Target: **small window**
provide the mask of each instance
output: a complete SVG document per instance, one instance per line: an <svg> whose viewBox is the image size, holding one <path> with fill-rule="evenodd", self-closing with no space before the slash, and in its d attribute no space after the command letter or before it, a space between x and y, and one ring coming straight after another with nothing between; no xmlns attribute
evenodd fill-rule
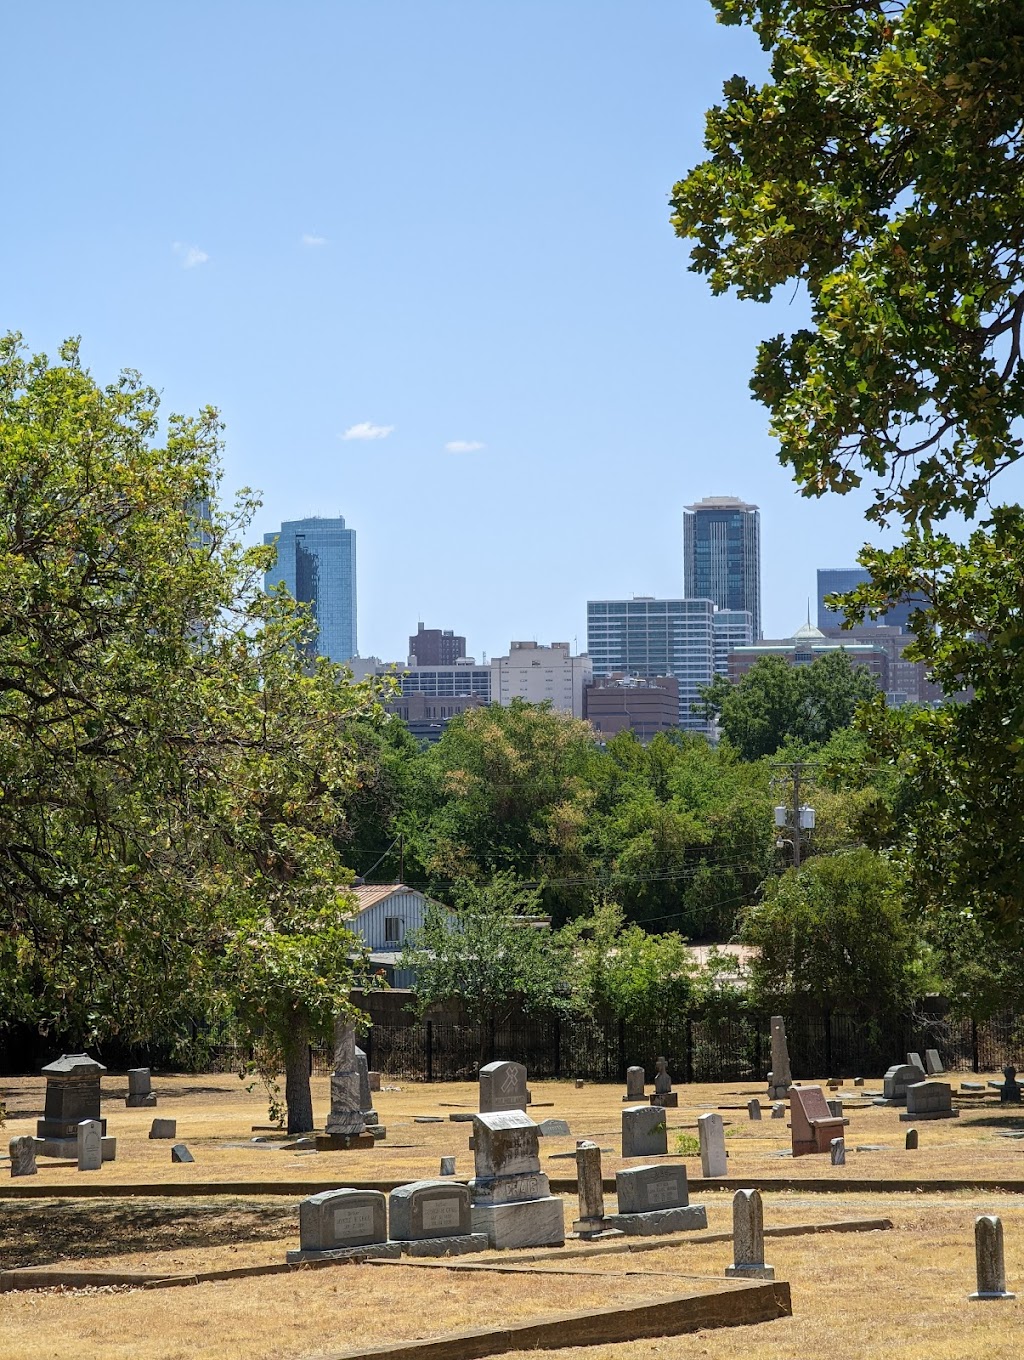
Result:
<svg viewBox="0 0 1024 1360"><path fill-rule="evenodd" d="M402 918L394 917L387 917L385 920L385 941L390 942L397 943L402 941L403 935L404 922Z"/></svg>

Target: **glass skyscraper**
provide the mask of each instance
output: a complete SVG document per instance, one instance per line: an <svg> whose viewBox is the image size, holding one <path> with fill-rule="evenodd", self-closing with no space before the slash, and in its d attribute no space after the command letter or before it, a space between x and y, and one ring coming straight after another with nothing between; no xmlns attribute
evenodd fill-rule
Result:
<svg viewBox="0 0 1024 1360"><path fill-rule="evenodd" d="M840 629L847 617L842 609L829 609L825 603L825 596L849 592L861 585L869 584L871 579L869 572L864 567L848 568L817 569L817 616L818 628L825 632ZM866 617L862 626L883 626L896 627L908 632L910 616L926 603L922 597L914 597L899 603L877 618Z"/></svg>
<svg viewBox="0 0 1024 1360"><path fill-rule="evenodd" d="M684 508L683 531L684 565L684 594L687 598L711 600L719 610L746 611L751 615L754 641L761 638L760 537L758 508L733 497L710 497Z"/></svg>
<svg viewBox="0 0 1024 1360"><path fill-rule="evenodd" d="M356 532L346 527L341 516L334 518L315 517L283 523L279 532L264 534L265 544L277 544L277 564L265 575L265 585L268 591L282 582L296 600L310 606L319 632L310 650L335 662L344 662L357 655L356 558Z"/></svg>

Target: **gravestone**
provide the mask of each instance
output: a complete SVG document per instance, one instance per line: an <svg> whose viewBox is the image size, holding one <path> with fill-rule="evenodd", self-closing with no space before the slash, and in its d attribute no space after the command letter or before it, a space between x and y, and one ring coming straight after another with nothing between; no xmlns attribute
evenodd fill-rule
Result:
<svg viewBox="0 0 1024 1360"><path fill-rule="evenodd" d="M841 1098L827 1099L827 1106L831 1115L835 1117L843 1118L843 1101Z"/></svg>
<svg viewBox="0 0 1024 1360"><path fill-rule="evenodd" d="M906 1092L907 1110L899 1116L902 1122L914 1122L922 1120L949 1119L959 1117L959 1110L952 1109L952 1090L950 1084L934 1080L925 1080L908 1087Z"/></svg>
<svg viewBox="0 0 1024 1360"><path fill-rule="evenodd" d="M998 1216L983 1215L977 1218L975 1224L976 1272L977 1291L969 1296L970 1301L991 1301L1014 1298L1015 1294L1007 1292L1006 1285L1002 1221Z"/></svg>
<svg viewBox="0 0 1024 1360"><path fill-rule="evenodd" d="M925 1056L926 1070L929 1075L941 1075L944 1071L940 1056L937 1050L933 1049L926 1049Z"/></svg>
<svg viewBox="0 0 1024 1360"><path fill-rule="evenodd" d="M440 1159L440 1176L454 1176L456 1172L456 1156L442 1156Z"/></svg>
<svg viewBox="0 0 1024 1360"><path fill-rule="evenodd" d="M9 1144L11 1166L10 1177L17 1177L37 1174L35 1139L28 1135L12 1138Z"/></svg>
<svg viewBox="0 0 1024 1360"><path fill-rule="evenodd" d="M485 1233L490 1247L500 1249L564 1244L564 1219L561 1199L551 1195L548 1179L540 1170L538 1133L536 1125L522 1110L484 1112L474 1118L474 1145L475 1175L469 1184L472 1203L472 1226L474 1232Z"/></svg>
<svg viewBox="0 0 1024 1360"><path fill-rule="evenodd" d="M906 1063L917 1068L923 1074L927 1075L926 1068L918 1052L908 1052L906 1056Z"/></svg>
<svg viewBox="0 0 1024 1360"><path fill-rule="evenodd" d="M369 1088L371 1092L380 1092L382 1078L380 1072L375 1070L368 1070L368 1078Z"/></svg>
<svg viewBox="0 0 1024 1360"><path fill-rule="evenodd" d="M575 1078L575 1089L579 1090L584 1088L584 1080L580 1078Z"/></svg>
<svg viewBox="0 0 1024 1360"><path fill-rule="evenodd" d="M546 1118L537 1124L539 1136L548 1137L564 1137L571 1136L570 1126L566 1121L554 1118Z"/></svg>
<svg viewBox="0 0 1024 1360"><path fill-rule="evenodd" d="M102 1165L102 1143L101 1120L83 1120L78 1124L77 1145L77 1163L79 1171L98 1170Z"/></svg>
<svg viewBox="0 0 1024 1360"><path fill-rule="evenodd" d="M888 1069L883 1078L883 1093L881 1097L874 1097L873 1104L881 1106L896 1106L907 1105L907 1088L926 1079L921 1070L914 1065L902 1064L895 1064Z"/></svg>
<svg viewBox="0 0 1024 1360"><path fill-rule="evenodd" d="M723 1118L717 1113L707 1113L698 1117L697 1121L702 1173L705 1178L725 1177L728 1173Z"/></svg>
<svg viewBox="0 0 1024 1360"><path fill-rule="evenodd" d="M831 1165L836 1166L840 1166L845 1165L846 1159L845 1140L841 1137L830 1140Z"/></svg>
<svg viewBox="0 0 1024 1360"><path fill-rule="evenodd" d="M772 1069L768 1075L768 1094L774 1101L785 1097L792 1082L791 1068L783 1016L772 1016L770 1023Z"/></svg>
<svg viewBox="0 0 1024 1360"><path fill-rule="evenodd" d="M764 1263L764 1250L763 1209L760 1193L755 1189L741 1189L736 1192L733 1201L733 1247L734 1263L725 1270L726 1277L758 1278L771 1280L775 1278L774 1268Z"/></svg>
<svg viewBox="0 0 1024 1360"><path fill-rule="evenodd" d="M759 1099L755 1098L748 1102L747 1108L748 1112L748 1116L751 1121L761 1121L762 1117L760 1103Z"/></svg>
<svg viewBox="0 0 1024 1360"><path fill-rule="evenodd" d="M152 1107L157 1106L157 1096L152 1092L151 1081L151 1069L147 1068L128 1069L127 1075L128 1085L128 1094L125 1100L127 1108Z"/></svg>
<svg viewBox="0 0 1024 1360"><path fill-rule="evenodd" d="M366 1132L377 1141L386 1138L387 1129L379 1123L379 1116L373 1106L372 1093L374 1088L370 1076L366 1054L358 1045L354 1049L357 1070L359 1074L360 1108Z"/></svg>
<svg viewBox="0 0 1024 1360"><path fill-rule="evenodd" d="M616 1173L617 1213L606 1218L609 1227L616 1228L628 1235L654 1235L707 1228L706 1207L689 1203L686 1166L680 1164L674 1166L654 1165L625 1169Z"/></svg>
<svg viewBox="0 0 1024 1360"><path fill-rule="evenodd" d="M194 1163L194 1158L186 1144L180 1143L176 1143L171 1150L171 1159L172 1163Z"/></svg>
<svg viewBox="0 0 1024 1360"><path fill-rule="evenodd" d="M645 1069L636 1065L627 1069L626 1076L626 1093L622 1098L624 1102L644 1101L645 1097Z"/></svg>
<svg viewBox="0 0 1024 1360"><path fill-rule="evenodd" d="M1016 1077L1016 1069L1009 1065L1003 1068L1004 1083L1000 1088L1000 1104L1021 1104L1021 1089Z"/></svg>
<svg viewBox="0 0 1024 1360"><path fill-rule="evenodd" d="M102 1159L104 1162L116 1160L116 1155L117 1139L113 1136L102 1136L101 1141Z"/></svg>
<svg viewBox="0 0 1024 1360"><path fill-rule="evenodd" d="M600 1146L588 1140L578 1140L576 1148L577 1182L579 1206L579 1217L573 1224L573 1229L581 1239L590 1239L606 1232L603 1192L603 1183Z"/></svg>
<svg viewBox="0 0 1024 1360"><path fill-rule="evenodd" d="M785 1102L773 1102L771 1115L772 1119L784 1119L786 1112Z"/></svg>
<svg viewBox="0 0 1024 1360"><path fill-rule="evenodd" d="M672 1091L671 1079L667 1069L667 1059L659 1056L656 1060L656 1073L654 1083L655 1090L650 1099L650 1104L664 1108L678 1108L678 1094Z"/></svg>
<svg viewBox="0 0 1024 1360"><path fill-rule="evenodd" d="M472 1232L472 1215L469 1186L444 1180L425 1180L398 1187L390 1193L388 1204L391 1240L400 1244L403 1254L416 1257L463 1255L488 1249L487 1235Z"/></svg>
<svg viewBox="0 0 1024 1360"><path fill-rule="evenodd" d="M525 1066L516 1062L493 1062L481 1068L479 1074L479 1112L487 1113L516 1110L525 1111L527 1104L527 1072Z"/></svg>
<svg viewBox="0 0 1024 1360"><path fill-rule="evenodd" d="M106 1068L83 1053L64 1055L41 1070L46 1079L44 1117L36 1123L36 1156L78 1157L78 1125L84 1121L99 1121L102 1135L106 1133L106 1121L100 1117L100 1079Z"/></svg>
<svg viewBox="0 0 1024 1360"><path fill-rule="evenodd" d="M354 1023L342 1015L335 1022L333 1068L330 1080L330 1109L325 1126L325 1133L316 1137L317 1151L326 1151L372 1147L377 1139L368 1132L363 1112L364 1104L370 1104L368 1076L364 1057L363 1065L358 1064Z"/></svg>
<svg viewBox="0 0 1024 1360"><path fill-rule="evenodd" d="M905 1141L905 1150L917 1150L919 1145L919 1134L916 1128L907 1129Z"/></svg>
<svg viewBox="0 0 1024 1360"><path fill-rule="evenodd" d="M290 1263L322 1259L359 1259L398 1258L401 1254L401 1244L387 1241L387 1202L384 1193L373 1190L337 1189L319 1193L300 1202L300 1248L286 1252L286 1260Z"/></svg>
<svg viewBox="0 0 1024 1360"><path fill-rule="evenodd" d="M859 1076L854 1078L853 1083L855 1087L864 1087L864 1078Z"/></svg>
<svg viewBox="0 0 1024 1360"><path fill-rule="evenodd" d="M621 1157L625 1158L667 1155L667 1130L666 1115L661 1107L647 1105L627 1108L622 1111Z"/></svg>
<svg viewBox="0 0 1024 1360"><path fill-rule="evenodd" d="M153 1120L149 1134L149 1139L175 1139L177 1135L176 1120L172 1119L158 1118Z"/></svg>

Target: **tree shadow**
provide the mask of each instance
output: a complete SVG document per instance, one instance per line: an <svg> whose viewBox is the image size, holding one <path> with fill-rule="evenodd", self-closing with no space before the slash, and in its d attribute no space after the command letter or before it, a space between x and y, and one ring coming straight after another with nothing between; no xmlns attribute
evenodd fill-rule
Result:
<svg viewBox="0 0 1024 1360"><path fill-rule="evenodd" d="M995 1114L983 1118L971 1120L971 1127L993 1127L1010 1128L1024 1130L1024 1109L1017 1107L1017 1113Z"/></svg>

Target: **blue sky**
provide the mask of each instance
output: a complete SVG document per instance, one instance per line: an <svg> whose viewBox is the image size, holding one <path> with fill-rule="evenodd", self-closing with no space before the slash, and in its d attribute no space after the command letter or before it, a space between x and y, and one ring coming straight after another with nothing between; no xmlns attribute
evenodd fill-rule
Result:
<svg viewBox="0 0 1024 1360"><path fill-rule="evenodd" d="M802 620L818 566L852 565L864 535L865 496L803 501L776 460L765 414L746 390L757 340L801 321L800 303L783 298L768 307L711 297L668 225L671 184L700 158L703 114L734 70L758 77L765 59L748 33L716 26L704 0L379 0L362 3L103 3L83 7L64 2L7 8L0 67L8 110L0 326L23 331L30 348L54 351L62 336L81 333L85 360L102 381L131 366L162 391L166 411L218 405L226 422L225 488L258 487L264 499L250 538L303 514L342 514L359 535L359 652L401 658L418 619L465 634L474 655L504 653L511 638L584 641L587 598L682 594L681 507L708 494L736 494L762 507L764 632L787 635Z"/></svg>

